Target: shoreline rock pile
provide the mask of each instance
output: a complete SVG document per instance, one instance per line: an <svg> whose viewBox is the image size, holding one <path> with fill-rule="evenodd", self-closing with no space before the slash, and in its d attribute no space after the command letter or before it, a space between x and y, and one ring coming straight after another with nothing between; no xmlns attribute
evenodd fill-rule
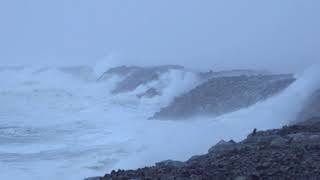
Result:
<svg viewBox="0 0 320 180"><path fill-rule="evenodd" d="M221 141L210 149L207 154L203 155L195 156L185 162L171 161L170 160L161 162L152 167L147 167L136 170L131 170L125 171L123 170L113 171L103 177L93 178L91 179L110 180L202 180L251 180L268 179L272 180L277 179L292 179L315 180L320 179L320 118L312 118L294 125L288 126L278 129L263 131L258 131L254 130L245 140L237 143L233 141Z"/></svg>
<svg viewBox="0 0 320 180"><path fill-rule="evenodd" d="M172 119L177 120L183 120L198 116L206 116L213 117L239 110L239 109L246 108L253 105L258 102L265 100L281 92L294 82L295 78L291 75L268 75L247 76L221 77L213 78L193 89L189 92L182 95L174 99L174 101L169 105L163 108L152 117L149 119L168 120Z"/></svg>

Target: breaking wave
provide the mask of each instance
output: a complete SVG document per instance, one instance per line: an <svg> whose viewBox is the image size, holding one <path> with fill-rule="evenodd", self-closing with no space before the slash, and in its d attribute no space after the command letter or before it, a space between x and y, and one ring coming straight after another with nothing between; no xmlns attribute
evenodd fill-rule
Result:
<svg viewBox="0 0 320 180"><path fill-rule="evenodd" d="M32 180L53 179L79 180L85 177L100 175L110 170L120 168L135 168L152 164L158 161L169 159L186 160L193 155L205 153L210 146L222 139L228 140L233 139L239 141L255 128L262 130L272 128L276 128L290 123L311 94L320 87L320 74L318 65L297 76L298 80L279 95L245 109L215 118L199 119L184 122L147 120L152 114L172 101L174 97L186 92L195 87L200 82L193 73L174 70L162 75L160 79L138 87L135 91L116 95L109 93L119 80L115 77L106 82L97 82L96 70L86 67L80 67L68 69L39 67L35 68L26 67L22 68L0 68L0 75L1 86L0 91L0 155L0 179L28 179ZM151 98L137 98L136 95L151 87L164 89L162 95Z"/></svg>

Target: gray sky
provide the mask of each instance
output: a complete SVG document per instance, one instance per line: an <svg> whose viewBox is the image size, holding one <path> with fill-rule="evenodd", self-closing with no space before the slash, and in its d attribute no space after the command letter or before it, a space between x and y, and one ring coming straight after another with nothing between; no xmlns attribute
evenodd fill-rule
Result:
<svg viewBox="0 0 320 180"><path fill-rule="evenodd" d="M0 64L45 64L49 65L64 64L93 64L99 59L111 54L119 61L125 63L146 64L146 65L163 63L170 64L182 64L190 67L226 69L235 68L259 68L292 71L300 70L311 64L320 60L320 0L191 0L0 0Z"/></svg>

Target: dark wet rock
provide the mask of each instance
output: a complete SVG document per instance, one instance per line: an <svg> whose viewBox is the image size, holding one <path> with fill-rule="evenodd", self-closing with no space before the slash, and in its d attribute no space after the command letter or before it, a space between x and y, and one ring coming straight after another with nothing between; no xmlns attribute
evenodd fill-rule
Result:
<svg viewBox="0 0 320 180"><path fill-rule="evenodd" d="M201 155L195 155L191 157L188 161L191 161L197 159L201 157Z"/></svg>
<svg viewBox="0 0 320 180"><path fill-rule="evenodd" d="M110 69L101 76L98 80L99 81L105 81L109 79L114 76L118 76L123 78L116 86L112 93L116 94L120 93L129 92L134 90L141 85L144 85L151 82L159 79L161 75L170 71L171 70L183 70L184 68L185 67L174 65L165 65L163 66L146 67L130 66L123 66L112 68Z"/></svg>
<svg viewBox="0 0 320 180"><path fill-rule="evenodd" d="M218 72L212 71L213 70L203 73L201 73L201 77L202 77L206 79L210 79L220 77L229 77L246 76L253 76L266 75L270 75L271 73L267 71L256 70L248 69L233 69L235 70L231 70L219 71Z"/></svg>
<svg viewBox="0 0 320 180"><path fill-rule="evenodd" d="M196 156L185 162L179 162L177 167L175 161L166 161L151 167L147 167L136 170L131 170L125 171L121 170L112 172L102 177L102 180L128 180L135 179L144 180L148 179L163 180L175 180L179 179L184 180L255 180L265 179L267 180L282 179L292 179L315 180L320 179L320 143L319 139L320 135L320 119L317 120L313 119L291 126L286 126L280 129L276 129L265 131L258 131L249 135L248 138L238 143L231 141L221 141L216 145L205 155ZM298 137L299 141L292 139ZM222 149L217 151L218 147ZM230 149L225 147L232 147Z"/></svg>
<svg viewBox="0 0 320 180"><path fill-rule="evenodd" d="M248 178L244 176L237 176L239 177L235 177L234 180L247 180Z"/></svg>
<svg viewBox="0 0 320 180"><path fill-rule="evenodd" d="M282 91L295 81L294 77L290 75L261 75L257 76L246 76L224 77L220 77L211 79L185 94L177 98L168 106L163 108L150 119L187 119L199 115L212 117L217 116L251 106L258 102L266 99Z"/></svg>
<svg viewBox="0 0 320 180"><path fill-rule="evenodd" d="M217 143L217 144L210 148L208 152L211 153L219 153L219 152L231 150L235 148L235 144L237 144L232 140L228 142L227 142L223 140L221 140L221 141Z"/></svg>
<svg viewBox="0 0 320 180"><path fill-rule="evenodd" d="M289 140L284 138L280 136L279 136L275 138L270 142L270 145L273 147L281 147L285 146L286 142L287 144Z"/></svg>
<svg viewBox="0 0 320 180"><path fill-rule="evenodd" d="M258 136L260 135L255 136L249 135L245 141L247 143L253 143L262 144L266 144L279 139L280 138L282 138L278 135L274 135L264 136Z"/></svg>
<svg viewBox="0 0 320 180"><path fill-rule="evenodd" d="M319 142L320 140L320 135L311 135L307 138L310 138L307 140L315 142Z"/></svg>
<svg viewBox="0 0 320 180"><path fill-rule="evenodd" d="M289 138L291 138L291 142L298 142L296 143L301 142L302 142L306 140L306 134L302 132L303 133L296 133L288 135Z"/></svg>

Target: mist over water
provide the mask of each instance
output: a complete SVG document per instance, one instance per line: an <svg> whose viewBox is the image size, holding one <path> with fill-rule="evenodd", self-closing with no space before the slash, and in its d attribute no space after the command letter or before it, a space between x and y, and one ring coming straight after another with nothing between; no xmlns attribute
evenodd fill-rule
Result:
<svg viewBox="0 0 320 180"><path fill-rule="evenodd" d="M315 91L320 89L320 20L320 0L281 0L255 1L251 0L227 1L161 0L157 1L143 0L56 0L49 1L39 0L0 0L0 180L80 180L87 177L100 176L114 169L129 169L152 165L156 162L170 159L183 161L195 155L206 153L210 147L222 139L240 141L255 128L262 130L280 127L297 120L297 116ZM169 106L178 97L193 90L211 78L209 70L229 72L235 69L241 69L237 73L244 71L276 73L294 73L297 80L279 94L246 108L217 117L196 117L189 120L170 119L166 121L148 119L164 108ZM244 76L239 84L223 80L222 87L210 95L202 95L203 91L191 97L196 99L201 96L199 106L190 106L191 108L216 107L210 105L213 101L223 110L225 97L232 99L226 106L238 107L241 103L245 108L247 102L255 102L268 93L293 81L291 77L286 82L264 83L255 91L260 79L251 84ZM120 66L157 66L159 65L179 65L187 67L183 70L176 68L157 74L148 70L137 74L141 76L147 76L151 74L157 78L127 78L118 74L100 81L108 69ZM112 93L119 83L138 85L141 79L146 80L137 87L121 93ZM239 96L231 97L236 90L232 89L224 93L225 83L229 87L247 85ZM225 96L215 99L221 88ZM181 104L177 103L183 110L189 99ZM208 79L201 77L208 75Z"/></svg>
<svg viewBox="0 0 320 180"><path fill-rule="evenodd" d="M192 73L175 70L164 74L159 80L137 88L134 92L114 95L110 92L119 78L113 78L106 82L96 82L102 71L95 68L91 71L83 67L74 72L64 71L58 68L29 67L13 69L4 68L0 70L0 79L1 83L0 96L1 105L0 112L0 170L1 168L0 179L28 179L32 180L43 179L57 179L76 180L91 176L101 175L113 169L136 168L148 165L167 159L186 160L194 155L206 153L209 148L221 139L238 141L242 139L255 128L261 130L280 127L287 124L295 119L295 114L301 110L303 104L313 91L319 88L320 77L319 66L316 66L297 76L298 80L280 94L265 101L244 109L215 118L207 118L199 117L189 121L167 121L147 120L152 114L172 101L174 97L188 91L196 86L198 81ZM138 99L135 95L149 87L163 88L163 94L159 97Z"/></svg>

